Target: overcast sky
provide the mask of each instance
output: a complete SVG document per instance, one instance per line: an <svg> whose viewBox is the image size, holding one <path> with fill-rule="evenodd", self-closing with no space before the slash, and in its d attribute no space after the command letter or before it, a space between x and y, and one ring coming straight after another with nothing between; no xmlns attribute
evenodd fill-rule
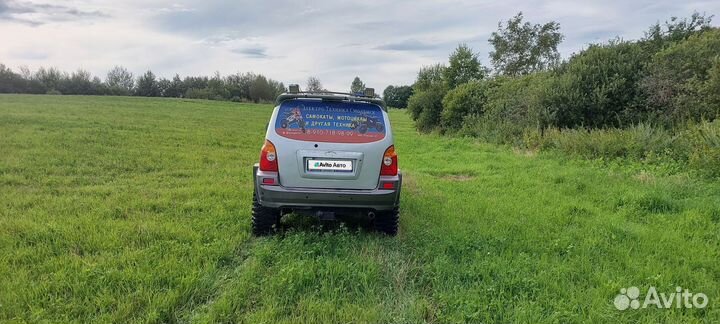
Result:
<svg viewBox="0 0 720 324"><path fill-rule="evenodd" d="M529 22L538 23L556 20L566 38L559 49L564 58L594 42L600 42L617 36L627 39L638 39L649 25L673 16L687 17L695 11L711 14L720 13L720 0L660 0L542 1L520 0L486 1L445 0L439 1L370 0L351 3L340 1L215 1L144 0L112 1L89 0L49 1L0 0L0 62L14 69L24 65L34 70L40 66L55 66L68 71L83 68L103 78L112 65L123 65L137 74L149 69L162 76L211 74L218 70L223 74L252 71L283 82L304 84L308 76L317 76L330 90L348 90L351 80L357 75L369 86L381 90L389 84L411 84L420 66L447 61L448 55L458 43L466 43L479 53L483 64L489 65L487 39L500 20L506 20L521 10Z"/></svg>

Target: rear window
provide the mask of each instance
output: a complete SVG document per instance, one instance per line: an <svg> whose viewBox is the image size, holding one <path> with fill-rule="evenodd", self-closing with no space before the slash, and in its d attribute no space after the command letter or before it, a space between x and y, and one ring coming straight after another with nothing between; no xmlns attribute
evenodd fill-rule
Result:
<svg viewBox="0 0 720 324"><path fill-rule="evenodd" d="M385 136L385 126L381 108L377 105L366 103L309 100L289 100L282 103L279 109L275 125L275 130L278 135L286 138L305 141L351 143L367 143L382 140Z"/></svg>

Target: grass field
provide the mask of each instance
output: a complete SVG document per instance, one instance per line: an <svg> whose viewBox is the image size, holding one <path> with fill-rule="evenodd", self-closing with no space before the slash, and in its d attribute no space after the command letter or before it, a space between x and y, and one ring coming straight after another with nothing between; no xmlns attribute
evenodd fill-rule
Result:
<svg viewBox="0 0 720 324"><path fill-rule="evenodd" d="M405 176L399 236L392 238L361 230L320 231L298 223L294 230L269 238L250 237L251 167L258 157L271 107L267 105L138 98L0 95L0 322L162 322L333 323L362 322L384 323L519 322L720 322L720 184L681 175L662 177L633 170L607 169L595 163L572 160L546 154L535 155L463 139L418 134L403 111L391 112L401 168ZM671 293L678 286L708 295L710 303L703 309L646 309L618 311L612 303L621 288L631 286Z"/></svg>

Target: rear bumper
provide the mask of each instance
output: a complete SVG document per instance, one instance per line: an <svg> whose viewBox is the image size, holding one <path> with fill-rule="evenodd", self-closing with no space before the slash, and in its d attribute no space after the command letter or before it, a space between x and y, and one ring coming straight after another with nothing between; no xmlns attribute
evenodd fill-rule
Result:
<svg viewBox="0 0 720 324"><path fill-rule="evenodd" d="M402 175L399 171L397 176L391 177L381 176L381 182L391 182L395 183L394 189L351 190L345 189L288 188L280 185L263 185L260 180L266 177L276 177L276 173L268 173L258 170L258 163L253 166L253 179L259 203L265 207L276 208L353 208L373 209L380 211L393 209L399 205L400 194L402 181Z"/></svg>

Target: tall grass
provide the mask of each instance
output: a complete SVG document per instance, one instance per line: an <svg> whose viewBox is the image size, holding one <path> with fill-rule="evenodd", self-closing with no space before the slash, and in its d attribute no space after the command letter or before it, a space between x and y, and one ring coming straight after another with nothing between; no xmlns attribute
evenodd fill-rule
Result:
<svg viewBox="0 0 720 324"><path fill-rule="evenodd" d="M648 164L672 164L678 170L686 169L691 170L699 175L713 178L720 177L720 120L689 123L674 129L669 129L647 123L640 123L624 128L587 129L583 128L568 129L548 128L540 131L535 128L522 127L512 123L493 122L481 116L471 116L466 119L460 134L475 137L487 142L498 144L508 144L517 147L543 151L558 151L569 155L587 159L620 160L636 161Z"/></svg>
<svg viewBox="0 0 720 324"><path fill-rule="evenodd" d="M566 129L562 130L556 129L547 129L542 137L538 137L538 143L526 142L527 146L536 145L542 149L558 149L570 154L588 158L599 158L612 159L616 158L645 159L652 155L662 154L672 149L676 138L669 132L662 128L654 127L648 124L638 124L625 129L612 128L608 129Z"/></svg>
<svg viewBox="0 0 720 324"><path fill-rule="evenodd" d="M390 111L403 177L400 234L392 238L361 230L316 231L295 227L279 236L256 238L249 235L252 188L251 165L257 160L271 106L208 101L110 97L0 96L0 323L530 323L716 323L720 321L720 267L717 256L720 239L720 182L682 177L657 177L651 182L619 175L580 159L520 155L504 147L479 143L476 139L418 134L405 111ZM618 311L612 304L621 287L658 287L659 292L673 292L679 286L707 294L710 304L704 309L647 309ZM716 137L717 133L703 128L690 132L702 142Z"/></svg>
<svg viewBox="0 0 720 324"><path fill-rule="evenodd" d="M678 142L682 145L681 147L686 149L685 153L687 157L689 166L695 169L700 170L706 174L713 177L720 177L720 119L713 122L704 122L690 126L686 130L681 133L681 137Z"/></svg>

